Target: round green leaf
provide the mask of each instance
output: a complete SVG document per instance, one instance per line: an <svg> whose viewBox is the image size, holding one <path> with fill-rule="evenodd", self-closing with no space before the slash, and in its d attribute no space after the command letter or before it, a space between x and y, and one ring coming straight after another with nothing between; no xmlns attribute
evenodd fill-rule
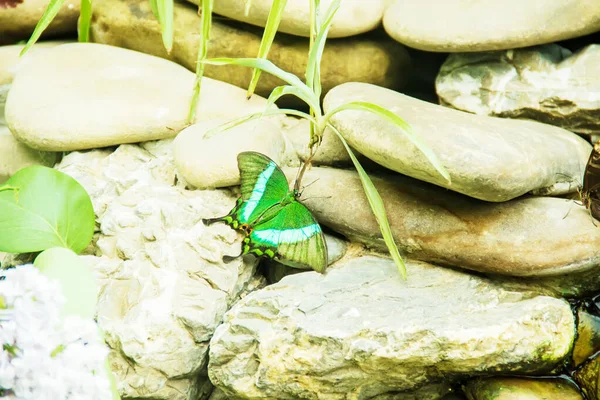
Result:
<svg viewBox="0 0 600 400"><path fill-rule="evenodd" d="M34 265L45 275L60 282L62 293L66 299L66 303L62 311L62 315L75 315L85 318L94 318L96 310L97 298L97 288L96 279L93 274L92 270L79 256L69 249L58 247L54 247L43 252L34 260Z"/></svg>
<svg viewBox="0 0 600 400"><path fill-rule="evenodd" d="M51 168L40 166L30 166L19 171L8 180L0 189L0 251L11 253L22 253L42 251L52 247L65 247L79 253L90 243L94 230L95 218L92 203L85 189L74 179L68 175Z"/></svg>

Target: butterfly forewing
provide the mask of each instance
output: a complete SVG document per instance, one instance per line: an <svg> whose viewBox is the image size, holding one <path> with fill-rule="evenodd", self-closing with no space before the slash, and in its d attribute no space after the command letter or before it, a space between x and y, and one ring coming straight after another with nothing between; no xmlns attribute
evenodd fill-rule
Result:
<svg viewBox="0 0 600 400"><path fill-rule="evenodd" d="M276 249L276 258L283 263L295 267L302 266L309 267L319 272L323 272L327 265L327 251L326 246L321 228L307 208L296 200L286 205L271 219L255 226L249 236L250 242L255 246L267 249Z"/></svg>
<svg viewBox="0 0 600 400"><path fill-rule="evenodd" d="M255 152L242 152L237 156L241 179L241 197L243 202L238 211L237 215L238 219L241 223L252 224L268 209L281 202L287 195L289 191L289 187L286 177L276 163L266 156Z"/></svg>

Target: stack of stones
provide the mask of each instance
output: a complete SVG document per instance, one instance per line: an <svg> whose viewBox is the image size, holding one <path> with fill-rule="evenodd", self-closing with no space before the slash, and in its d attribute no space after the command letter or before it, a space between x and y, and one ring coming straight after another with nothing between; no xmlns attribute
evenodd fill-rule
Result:
<svg viewBox="0 0 600 400"><path fill-rule="evenodd" d="M328 131L304 182L315 182L305 189L306 204L326 231L330 265L325 274L257 263L250 257L223 264L222 257L239 253L240 237L225 225L203 226L201 219L223 215L234 205L239 177L235 155L246 150L260 151L290 170L291 180L307 155L308 123L284 116L264 118L209 137L206 133L219 124L265 109L265 98L282 81L263 73L254 98L244 98L252 71L238 66L206 66L195 125L186 124L200 33L198 5L177 0L174 7L175 42L170 54L163 48L160 29L146 0L94 0L90 44L74 43L78 3L66 2L44 39L23 58L17 57L47 2L8 0L0 3L0 183L25 165L51 165L75 177L90 193L99 223L94 243L83 255L101 278L97 317L112 350L110 361L124 399L472 399L598 399L600 317L594 296L600 291L600 229L584 207L568 199L580 186L593 139L600 127L599 48L600 2L593 0L468 1L464 0L343 0L332 25L321 63L324 112L350 101L367 101L383 106L407 121L449 172L453 182L446 182L399 128L365 111L343 111L331 121L361 157L383 199L396 242L407 260L408 279L403 281L389 257L359 179L340 141ZM255 57L272 0L253 0L247 15L244 0L215 0L209 57ZM309 1L289 0L269 58L277 65L303 79L308 53ZM284 98L278 106L303 107L297 100Z"/></svg>

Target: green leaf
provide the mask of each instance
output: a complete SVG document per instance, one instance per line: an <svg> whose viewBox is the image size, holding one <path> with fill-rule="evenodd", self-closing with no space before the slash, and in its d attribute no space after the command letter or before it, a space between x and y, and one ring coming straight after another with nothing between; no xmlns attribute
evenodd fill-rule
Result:
<svg viewBox="0 0 600 400"><path fill-rule="evenodd" d="M161 19L161 15L159 14L157 0L149 0L150 7L155 18L159 23L160 24L162 25Z"/></svg>
<svg viewBox="0 0 600 400"><path fill-rule="evenodd" d="M197 106L199 100L201 88L201 83L204 71L204 60L206 59L208 51L208 45L210 37L211 24L213 5L213 0L202 0L202 13L201 18L202 34L200 40L196 66L196 77L194 85L193 94L188 115L188 123L193 124L195 119Z"/></svg>
<svg viewBox="0 0 600 400"><path fill-rule="evenodd" d="M98 291L96 279L90 267L76 254L72 251L68 249L60 247L54 247L43 252L35 259L34 264L42 273L50 278L55 279L60 283L62 293L66 300L66 302L62 310L62 315L65 316L73 315L88 319L93 319L95 315L97 302Z"/></svg>
<svg viewBox="0 0 600 400"><path fill-rule="evenodd" d="M258 52L257 58L266 59L269 50L275 37L287 3L287 0L274 0L271 7ZM250 98L254 92L260 76L261 70L258 68L254 68L252 77L247 92L247 97ZM249 6L247 10L249 11Z"/></svg>
<svg viewBox="0 0 600 400"><path fill-rule="evenodd" d="M28 51L31 46L33 46L39 38L43 32L49 25L58 13L60 10L65 0L51 0L48 5L44 13L38 22L31 36L26 45L22 50L20 54L22 56Z"/></svg>
<svg viewBox="0 0 600 400"><path fill-rule="evenodd" d="M89 42L89 35L92 13L92 5L91 0L81 0L80 15L78 22L78 34L80 42Z"/></svg>
<svg viewBox="0 0 600 400"><path fill-rule="evenodd" d="M156 0L156 5L159 17L158 19L162 29L162 37L164 46L168 53L170 53L172 49L173 43L173 33L174 29L173 24L173 6L173 0Z"/></svg>
<svg viewBox="0 0 600 400"><path fill-rule="evenodd" d="M378 223L385 243L403 279L406 280L406 267L395 243L386 213L383 201L371 180L348 145L340 132L332 124L327 124L339 138L347 150L358 173L370 206L375 216Z"/></svg>
<svg viewBox="0 0 600 400"><path fill-rule="evenodd" d="M256 58L215 58L213 59L208 59L203 61L204 63L214 65L239 65L254 68L258 68L279 78L290 85L299 89L307 99L311 99L308 105L317 109L319 108L319 98L315 96L311 89L305 84L295 75L287 72L278 67L268 60Z"/></svg>
<svg viewBox="0 0 600 400"><path fill-rule="evenodd" d="M304 93L296 87L287 85L283 86L279 86L273 89L268 99L265 107L265 111L270 109L274 105L277 100L283 96L288 95L293 95L299 98L308 104L312 99L306 97Z"/></svg>
<svg viewBox="0 0 600 400"><path fill-rule="evenodd" d="M94 231L95 219L92 203L85 189L73 178L54 169L41 166L30 166L19 171L10 178L3 187L12 189L0 191L0 251L11 253L22 253L42 251L54 247L67 247L79 254L90 242Z"/></svg>
<svg viewBox="0 0 600 400"><path fill-rule="evenodd" d="M280 115L294 115L299 117L308 119L314 123L316 122L314 118L308 114L297 110L291 109L268 109L264 111L244 116L218 126L207 131L203 137L206 139L220 132L222 132L235 127L249 121L253 120L258 119L265 116Z"/></svg>
<svg viewBox="0 0 600 400"><path fill-rule="evenodd" d="M323 118L321 122L322 126L329 123L330 118L335 114L341 111L348 110L360 110L369 111L393 123L397 126L401 128L403 132L410 141L425 155L428 160L440 174L443 177L451 184L450 175L436 155L425 143L420 136L415 133L410 125L394 113L378 105L366 102L355 101L343 104L328 112Z"/></svg>
<svg viewBox="0 0 600 400"><path fill-rule="evenodd" d="M319 28L316 36L311 44L306 72L306 82L307 86L311 87L316 96L320 98L322 89L321 87L320 74L320 66L327 36L335 15L340 6L340 0L334 0L331 4L328 10L324 21ZM316 24L317 14L315 9L314 25ZM319 3L314 6L319 8Z"/></svg>

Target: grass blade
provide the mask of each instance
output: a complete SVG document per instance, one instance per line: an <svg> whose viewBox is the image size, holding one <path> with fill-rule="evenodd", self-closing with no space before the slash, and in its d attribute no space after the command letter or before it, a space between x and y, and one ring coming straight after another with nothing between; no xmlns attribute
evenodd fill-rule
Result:
<svg viewBox="0 0 600 400"><path fill-rule="evenodd" d="M173 0L156 0L156 4L159 16L160 16L159 20L162 30L162 37L164 46L168 53L170 53L172 49L173 43L173 33L174 29L173 24Z"/></svg>
<svg viewBox="0 0 600 400"><path fill-rule="evenodd" d="M277 100L283 96L288 95L293 95L299 98L308 104L310 104L311 99L306 97L302 91L297 88L293 86L286 85L284 86L279 86L273 89L267 101L267 105L265 106L265 110L267 110L273 106Z"/></svg>
<svg viewBox="0 0 600 400"><path fill-rule="evenodd" d="M292 115L300 117L316 123L315 119L310 115L300 111L291 109L272 109L248 115L247 115L223 124L209 130L204 136L204 138L208 138L220 132L222 132L237 126L243 123L253 120L258 119L265 116L280 115Z"/></svg>
<svg viewBox="0 0 600 400"><path fill-rule="evenodd" d="M322 92L320 74L320 65L327 36L335 15L340 6L341 0L334 0L331 4L328 10L324 21L319 28L313 43L311 43L306 73L306 78L307 86L312 88L316 96L320 97ZM319 7L317 3L315 7ZM316 14L314 19L317 19Z"/></svg>
<svg viewBox="0 0 600 400"><path fill-rule="evenodd" d="M358 110L369 111L393 123L397 126L401 128L403 132L410 141L425 155L428 160L440 174L440 175L446 179L448 183L451 183L450 175L436 155L425 143L420 136L415 133L410 125L396 114L378 105L366 102L357 102L346 103L337 107L326 114L323 118L322 125L328 124L331 117L340 111L349 110Z"/></svg>
<svg viewBox="0 0 600 400"><path fill-rule="evenodd" d="M272 5L270 11L261 41L258 53L257 58L266 59L268 53L277 32L278 27L283 16L284 9L287 3L287 0L274 0ZM254 68L252 77L247 92L247 97L249 98L253 95L261 73L260 68ZM248 3L247 6L247 10L249 11Z"/></svg>
<svg viewBox="0 0 600 400"><path fill-rule="evenodd" d="M395 243L391 229L387 217L383 201L377 190L369 177L339 131L331 124L327 124L340 139L347 151L358 173L366 195L370 206L378 223L385 243L403 279L406 280L406 266Z"/></svg>
<svg viewBox="0 0 600 400"><path fill-rule="evenodd" d="M304 97L312 101L307 102L310 107L319 108L319 98L315 96L309 87L305 84L295 75L287 72L278 67L269 60L257 58L215 58L204 60L202 63L214 65L240 65L253 68L258 68L279 78L290 85L299 89L302 93Z"/></svg>
<svg viewBox="0 0 600 400"><path fill-rule="evenodd" d="M194 85L193 94L188 115L188 123L193 123L196 116L196 111L201 89L201 83L204 71L204 60L206 59L208 51L208 45L210 38L211 23L213 6L213 0L202 0L201 33L200 41L196 65L196 77Z"/></svg>
<svg viewBox="0 0 600 400"><path fill-rule="evenodd" d="M29 49L39 38L43 32L49 25L58 13L60 10L65 0L51 0L48 5L44 13L38 22L31 36L27 42L26 46L21 50L20 56L23 56Z"/></svg>
<svg viewBox="0 0 600 400"><path fill-rule="evenodd" d="M158 9L157 0L149 0L150 7L154 16L161 26L162 26L161 16L159 13Z"/></svg>
<svg viewBox="0 0 600 400"><path fill-rule="evenodd" d="M249 15L252 2L252 0L245 0L245 6L244 13L245 17L248 17Z"/></svg>
<svg viewBox="0 0 600 400"><path fill-rule="evenodd" d="M89 42L89 35L92 13L92 5L91 0L81 0L80 12L80 16L78 22L78 36L80 42Z"/></svg>

